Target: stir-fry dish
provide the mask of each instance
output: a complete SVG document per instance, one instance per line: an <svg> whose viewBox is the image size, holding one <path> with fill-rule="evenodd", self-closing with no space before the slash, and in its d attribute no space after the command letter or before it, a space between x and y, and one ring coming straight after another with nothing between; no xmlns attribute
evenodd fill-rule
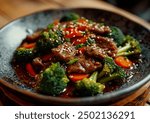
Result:
<svg viewBox="0 0 150 123"><path fill-rule="evenodd" d="M39 93L48 95L52 96L67 97L82 97L93 96L104 93L110 88L115 88L112 83L120 83L127 75L126 70L129 70L135 63L132 57L138 56L135 58L138 59L141 52L140 44L135 38L130 35L125 35L118 27L114 26L109 26L104 23L100 23L92 21L80 16L75 13L68 13L61 18L62 19L56 20L50 24L44 29L40 29L31 35L27 36L16 50L14 54L13 65L20 80L27 85L35 90Z"/></svg>

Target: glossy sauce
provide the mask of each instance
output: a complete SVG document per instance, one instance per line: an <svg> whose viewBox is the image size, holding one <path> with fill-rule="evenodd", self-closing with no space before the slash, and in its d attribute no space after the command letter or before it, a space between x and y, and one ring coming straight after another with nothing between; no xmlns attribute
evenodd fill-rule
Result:
<svg viewBox="0 0 150 123"><path fill-rule="evenodd" d="M123 85L124 84L130 82L130 81L134 75L136 70L138 66L138 64L136 60L134 60L134 65L131 67L133 68L127 69L126 70L127 77L122 79L119 79L115 81L111 81L105 84L105 86L104 93L113 91L117 89ZM19 78L23 83L32 88L34 88L32 89L38 92L36 86L37 88L37 84L39 84L34 80L36 79L30 76L29 75L26 71L25 69L25 65L23 64L20 65L15 63L13 65L16 72ZM68 98L74 97L73 93L75 84L76 83L70 82L67 87L59 96L59 97Z"/></svg>
<svg viewBox="0 0 150 123"><path fill-rule="evenodd" d="M99 29L96 24L94 27L90 28L90 23L88 28L87 26L88 24L86 20L85 19L81 20L84 21L81 23L79 22L79 26L74 29L73 23L69 23L70 25L69 29L68 27L64 30L68 30L65 32L63 32L65 38L69 38L72 40L70 41L74 46L74 47L81 43L85 43L89 37L87 36L90 36L96 39L103 45L105 45L100 49L106 49L106 50L102 50L102 56L101 57L104 58L103 55L107 55L104 53L103 52L105 51L107 52L108 51L112 52L111 57L115 56L113 52L116 52L114 43L109 43L112 42L111 37L110 39L106 37L98 36L97 35L97 38L94 37L98 34L104 33L104 34L110 31L108 26L101 26ZM29 87L34 88L32 89L38 92L38 84L39 84L36 78L39 74L47 68L52 63L58 61L54 58L57 57L52 55L55 53L51 53L55 50L56 53L58 50L57 48L57 51L54 47L53 50L48 53L50 54L45 54L41 56L39 56L42 60L44 68L38 70L35 66L35 69L34 69L37 76L33 77L32 77L27 73L26 68L26 64L28 63L17 63L14 58L13 64L14 70L15 68L16 73L21 81L23 83ZM134 63L131 69L125 69L127 76L126 78L114 80L107 83L105 85L104 93L113 91L117 89L123 85L125 83L130 81L135 73L139 61L134 59L132 59L130 60ZM59 95L57 96L61 97L68 98L74 97L73 92L75 87L75 83L70 81L68 84L67 88L65 88L63 92ZM39 38L40 36L41 30L38 30L38 31L34 33L30 36L27 36L26 39L24 39L22 43L19 47L21 47L26 44L31 43L34 45ZM85 56L82 58L88 61L90 59L91 61L89 62L83 63L86 64L86 67L94 65L96 66L97 59L97 58L93 59L93 54L91 55L90 49L88 53L90 57L89 58L88 60L85 58L86 56L84 53L83 47L82 46L82 51L78 50L81 48L77 49L78 53L82 55L84 54ZM64 52L67 52L69 56L71 53L72 55L73 49L72 47L68 47L67 43L63 43L63 44L67 44L58 49L61 51L60 52L61 55L63 51ZM58 62L64 61L61 63L61 65L65 70L67 70L67 66L68 67L65 62L64 59L62 59ZM84 69L84 70L88 71L88 69L85 69L85 64L84 67L82 64L78 64L81 71ZM87 34L83 35L84 33L81 31L86 31L87 29L87 27L90 31L94 31L94 33L90 34L90 32L87 32ZM97 45L93 48L97 49ZM93 72L94 71L89 71L89 73L88 74ZM58 28L57 24L56 27L53 29L57 28L56 29ZM32 64L33 60L29 62ZM80 28L80 25L79 27L80 23L82 25ZM89 67L89 70L92 70L90 68L92 67ZM94 62L92 65L92 61L95 61ZM76 35L78 37L73 37ZM100 60L98 61L100 62L102 61ZM63 40L65 40L64 37ZM58 48L60 46L59 44ZM96 51L99 52L99 50ZM109 54L109 53L107 54L108 56ZM99 64L97 64L97 65L101 65ZM49 29L44 29L47 30Z"/></svg>

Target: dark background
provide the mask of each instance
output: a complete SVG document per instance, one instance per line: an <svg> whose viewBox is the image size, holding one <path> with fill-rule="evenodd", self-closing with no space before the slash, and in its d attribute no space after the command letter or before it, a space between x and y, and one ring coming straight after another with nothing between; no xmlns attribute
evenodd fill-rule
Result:
<svg viewBox="0 0 150 123"><path fill-rule="evenodd" d="M137 15L138 16L149 22L150 22L150 0L105 0L108 2L112 4L128 11L132 13Z"/></svg>

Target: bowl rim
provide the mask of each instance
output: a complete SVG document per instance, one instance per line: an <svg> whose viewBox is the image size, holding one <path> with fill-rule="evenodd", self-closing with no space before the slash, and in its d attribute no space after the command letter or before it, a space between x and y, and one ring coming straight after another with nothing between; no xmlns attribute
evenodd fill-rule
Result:
<svg viewBox="0 0 150 123"><path fill-rule="evenodd" d="M118 8L118 10L112 10L103 8L99 8L95 7L96 8L90 7L69 7L65 8L50 8L46 9L33 12L30 13L16 18L14 19L13 19L7 23L5 24L1 27L0 26L0 31L6 28L8 27L6 26L9 26L14 23L25 17L30 16L34 14L37 14L43 12L57 10L63 11L64 10L72 10L83 9L87 9L98 10L107 11L118 15L126 18L133 22L138 24L147 29L150 31L150 23L147 22L141 18L135 15L131 14L131 13L124 10ZM121 11L118 11L119 10ZM135 18L132 18L133 17ZM140 21L137 21L138 20Z"/></svg>
<svg viewBox="0 0 150 123"><path fill-rule="evenodd" d="M54 96L45 95L33 92L20 88L19 87L12 84L0 78L0 83L9 88L22 94L24 94L31 97L31 98L45 100L45 101L58 102L66 104L74 104L87 103L88 101L89 105L91 101L92 102L92 104L94 99L95 103L99 102L104 103L110 101L112 101L112 99L117 97L118 99L124 96L125 95L129 94L138 89L145 84L150 80L150 72L145 78L140 81L139 81L135 84L126 88L124 88L114 91L106 93L101 95L102 94L95 96L91 97L73 98L53 97ZM74 7L76 8L71 8L51 9L47 9L35 12L32 13L18 18L13 20L7 24L0 28L0 32L4 30L5 28L9 28L12 24L17 23L21 19L25 17L30 16L34 14L42 13L42 12L58 10L60 11L67 10L89 9L96 10L107 11L116 14L125 18L141 26L150 31L150 26L147 26L141 23L136 22L130 18L124 15L122 15L118 13L113 11L113 12L109 10L96 8L86 7Z"/></svg>

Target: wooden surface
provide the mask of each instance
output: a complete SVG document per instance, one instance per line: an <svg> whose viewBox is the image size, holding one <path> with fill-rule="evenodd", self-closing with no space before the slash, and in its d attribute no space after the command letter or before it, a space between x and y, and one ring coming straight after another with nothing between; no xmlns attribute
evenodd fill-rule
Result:
<svg viewBox="0 0 150 123"><path fill-rule="evenodd" d="M143 105L149 106L149 103L147 102L150 97L150 82L146 84L136 91L125 98L121 99L120 100L116 102L111 104L111 106L145 106ZM4 105L6 106L13 105L30 106L43 105L39 103L35 101L35 102L32 100L28 100L23 97L21 97L17 95L16 95L10 91L8 91L8 89L0 87L0 105Z"/></svg>
<svg viewBox="0 0 150 123"><path fill-rule="evenodd" d="M138 23L142 23L142 25L150 29L150 24L147 23L143 20L134 15L131 14L123 10L121 10L109 4L99 0L0 0L0 27L1 27L13 20L17 18L34 12L51 8L59 8L84 7L90 7L99 8L115 12L123 15L127 17L130 17L130 19L135 21ZM149 99L150 101L150 82L149 82L133 94L123 100L122 100L112 105L149 105L148 103L146 104L144 103ZM0 105L5 105L4 102L7 103L12 100L10 100L5 98L3 94L4 93L0 93ZM9 104L15 105L13 102Z"/></svg>
<svg viewBox="0 0 150 123"><path fill-rule="evenodd" d="M107 3L100 0L0 0L0 27L1 27L12 20L13 20L21 16L28 15L26 14L32 13L36 11L38 11L51 8L58 8L79 7L89 7L100 8L116 12L129 17L137 22L142 22L142 24L150 29L150 25L141 19L125 11L119 9Z"/></svg>

